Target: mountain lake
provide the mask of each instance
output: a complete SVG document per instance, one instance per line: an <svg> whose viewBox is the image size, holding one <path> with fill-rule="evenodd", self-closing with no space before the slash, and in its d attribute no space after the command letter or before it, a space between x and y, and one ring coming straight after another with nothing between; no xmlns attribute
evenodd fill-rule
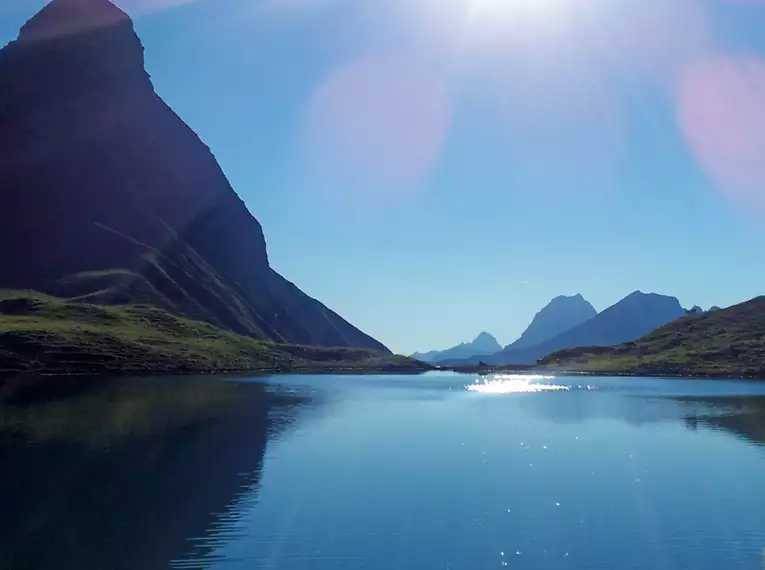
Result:
<svg viewBox="0 0 765 570"><path fill-rule="evenodd" d="M521 569L750 570L762 567L765 538L765 384L754 382L626 378L475 376L433 373L422 376L326 376L141 378L35 378L10 380L0 391L0 569L133 569L434 570Z"/></svg>

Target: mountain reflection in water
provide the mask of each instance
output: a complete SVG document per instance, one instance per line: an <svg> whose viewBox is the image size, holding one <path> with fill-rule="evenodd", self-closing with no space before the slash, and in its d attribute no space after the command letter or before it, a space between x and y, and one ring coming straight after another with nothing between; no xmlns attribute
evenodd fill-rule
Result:
<svg viewBox="0 0 765 570"><path fill-rule="evenodd" d="M4 468L0 480L0 568L60 569L73 568L145 569L168 568L169 561L186 556L193 547L188 538L203 535L233 500L258 487L266 444L288 427L306 400L295 395L281 394L262 384L225 382L210 378L139 378L119 380L50 378L19 383L24 389L5 388L0 413L0 463ZM51 398L45 396L51 383L60 382Z"/></svg>

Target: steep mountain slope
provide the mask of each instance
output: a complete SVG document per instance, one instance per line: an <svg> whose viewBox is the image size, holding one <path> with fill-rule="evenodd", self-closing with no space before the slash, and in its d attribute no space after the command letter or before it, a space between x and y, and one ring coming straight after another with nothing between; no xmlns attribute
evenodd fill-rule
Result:
<svg viewBox="0 0 765 570"><path fill-rule="evenodd" d="M697 314L691 314L670 323L635 341L613 347L584 347L560 351L552 354L542 362L542 365L570 370L648 374L708 375L719 376L731 375L765 377L765 297L759 297L752 300L726 309Z"/></svg>
<svg viewBox="0 0 765 570"><path fill-rule="evenodd" d="M486 362L494 364L532 364L553 352L566 348L585 346L610 346L635 340L661 326L687 314L676 298L654 294L645 294L641 292L635 292L584 323L535 346L519 349L508 348L488 358Z"/></svg>
<svg viewBox="0 0 765 570"><path fill-rule="evenodd" d="M502 349L496 338L486 332L481 332L472 342L464 343L443 351L432 351L425 353L415 353L411 357L424 362L434 362L453 359L465 359L477 356L493 354Z"/></svg>
<svg viewBox="0 0 765 570"><path fill-rule="evenodd" d="M293 344L358 347L387 352L386 348L307 295L270 268L262 228L234 192L209 149L157 95L144 68L143 48L127 15L106 0L54 0L23 26L18 39L0 50L0 244L0 288L27 288L95 304L149 303L173 313L208 322L240 334Z"/></svg>
<svg viewBox="0 0 765 570"><path fill-rule="evenodd" d="M506 348L514 350L535 346L583 323L596 316L597 312L592 305L579 294L572 296L560 296L552 300L548 305L538 312L527 329L518 340Z"/></svg>

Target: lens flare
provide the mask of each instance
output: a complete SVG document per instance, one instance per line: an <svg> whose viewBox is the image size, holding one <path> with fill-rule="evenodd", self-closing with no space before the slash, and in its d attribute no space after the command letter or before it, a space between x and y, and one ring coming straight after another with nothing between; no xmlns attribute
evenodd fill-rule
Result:
<svg viewBox="0 0 765 570"><path fill-rule="evenodd" d="M317 164L334 172L341 172L346 180L360 186L384 182L405 187L423 180L435 164L451 122L452 105L448 90L433 68L410 58L385 55L361 57L333 70L317 88L309 104L306 121L308 147Z"/></svg>
<svg viewBox="0 0 765 570"><path fill-rule="evenodd" d="M677 109L680 126L699 163L716 183L735 200L765 212L765 114L765 60L753 56L734 58L720 56L704 60L686 70L679 83L676 98Z"/></svg>

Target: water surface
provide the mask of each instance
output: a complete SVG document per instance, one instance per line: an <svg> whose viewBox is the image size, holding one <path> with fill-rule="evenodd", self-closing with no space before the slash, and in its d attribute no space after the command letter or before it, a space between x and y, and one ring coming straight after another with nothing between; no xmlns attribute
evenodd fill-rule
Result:
<svg viewBox="0 0 765 570"><path fill-rule="evenodd" d="M0 569L153 568L277 569L477 569L481 568L709 570L762 568L765 539L765 383L597 378L478 377L434 374L420 377L372 376L300 376L259 379L236 378L51 379L18 383L0 390Z"/></svg>

